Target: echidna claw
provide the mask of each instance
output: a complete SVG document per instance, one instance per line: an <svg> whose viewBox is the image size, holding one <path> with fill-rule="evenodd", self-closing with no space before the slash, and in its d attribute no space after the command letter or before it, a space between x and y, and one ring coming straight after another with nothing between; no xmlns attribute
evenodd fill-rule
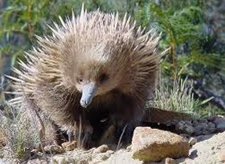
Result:
<svg viewBox="0 0 225 164"><path fill-rule="evenodd" d="M72 140L73 132L69 130L67 132L69 142L73 141Z"/></svg>

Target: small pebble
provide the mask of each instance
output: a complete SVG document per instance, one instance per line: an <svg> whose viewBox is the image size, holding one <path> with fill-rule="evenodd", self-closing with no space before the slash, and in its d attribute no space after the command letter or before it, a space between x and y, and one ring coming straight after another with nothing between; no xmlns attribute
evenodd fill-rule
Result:
<svg viewBox="0 0 225 164"><path fill-rule="evenodd" d="M166 158L164 163L167 164L176 164L177 163L174 159L170 158Z"/></svg>
<svg viewBox="0 0 225 164"><path fill-rule="evenodd" d="M208 120L206 119L201 119L200 118L199 123L208 123Z"/></svg>
<svg viewBox="0 0 225 164"><path fill-rule="evenodd" d="M193 123L194 126L196 126L200 123L196 120L194 120Z"/></svg>
<svg viewBox="0 0 225 164"><path fill-rule="evenodd" d="M192 126L186 126L186 128L185 129L188 134L192 134L196 131L195 130Z"/></svg>
<svg viewBox="0 0 225 164"><path fill-rule="evenodd" d="M178 134L181 136L187 139L191 138L190 137L190 135L189 134L181 133L183 134Z"/></svg>
<svg viewBox="0 0 225 164"><path fill-rule="evenodd" d="M211 122L209 122L208 125L209 128L215 128L215 124Z"/></svg>
<svg viewBox="0 0 225 164"><path fill-rule="evenodd" d="M108 159L110 157L108 156L104 153L105 154L99 154L100 159L104 161Z"/></svg>
<svg viewBox="0 0 225 164"><path fill-rule="evenodd" d="M188 143L191 145L189 146L192 146L196 144L197 143L197 139L192 137L191 137Z"/></svg>
<svg viewBox="0 0 225 164"><path fill-rule="evenodd" d="M38 159L34 159L30 160L26 163L29 164L47 164L47 161L42 160Z"/></svg>
<svg viewBox="0 0 225 164"><path fill-rule="evenodd" d="M55 145L49 145L44 147L44 151L50 153L63 153L64 151L64 150L61 146Z"/></svg>
<svg viewBox="0 0 225 164"><path fill-rule="evenodd" d="M88 164L90 163L86 160L81 160L77 163L82 164Z"/></svg>
<svg viewBox="0 0 225 164"><path fill-rule="evenodd" d="M108 150L108 151L104 153L107 158L109 158L113 153L114 155L114 151L110 150Z"/></svg>
<svg viewBox="0 0 225 164"><path fill-rule="evenodd" d="M68 163L65 159L65 157L61 156L55 156L51 159L50 164L68 164Z"/></svg>
<svg viewBox="0 0 225 164"><path fill-rule="evenodd" d="M202 129L207 129L208 128L208 124L206 123L199 123L199 127L200 125Z"/></svg>
<svg viewBox="0 0 225 164"><path fill-rule="evenodd" d="M41 149L37 148L33 149L32 148L31 153L37 153L41 151Z"/></svg>
<svg viewBox="0 0 225 164"><path fill-rule="evenodd" d="M225 130L225 119L224 121L217 124L217 129L221 130Z"/></svg>
<svg viewBox="0 0 225 164"><path fill-rule="evenodd" d="M202 132L203 135L207 135L211 133L207 130L205 128Z"/></svg>
<svg viewBox="0 0 225 164"><path fill-rule="evenodd" d="M131 145L127 146L126 150L129 151L131 151Z"/></svg>
<svg viewBox="0 0 225 164"><path fill-rule="evenodd" d="M70 151L75 149L76 147L77 149L77 141L73 141L71 142L66 142L62 143L62 147L63 147L65 151Z"/></svg>
<svg viewBox="0 0 225 164"><path fill-rule="evenodd" d="M202 127L199 125L198 124L195 128L194 126L195 132L196 135L200 135L201 133Z"/></svg>
<svg viewBox="0 0 225 164"><path fill-rule="evenodd" d="M185 124L189 126L192 126L192 122L190 121L186 121Z"/></svg>
<svg viewBox="0 0 225 164"><path fill-rule="evenodd" d="M213 133L216 131L216 128L208 128L208 133L209 131L211 135Z"/></svg>
<svg viewBox="0 0 225 164"><path fill-rule="evenodd" d="M108 146L106 145L102 145L100 146L93 151L94 154L103 153L104 153L109 150Z"/></svg>
<svg viewBox="0 0 225 164"><path fill-rule="evenodd" d="M213 120L213 121L216 125L220 124L220 123L225 121L225 117L221 116L216 116Z"/></svg>

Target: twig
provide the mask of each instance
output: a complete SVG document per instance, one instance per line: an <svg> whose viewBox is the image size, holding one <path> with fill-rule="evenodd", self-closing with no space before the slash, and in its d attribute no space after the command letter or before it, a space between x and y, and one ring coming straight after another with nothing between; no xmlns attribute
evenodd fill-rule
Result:
<svg viewBox="0 0 225 164"><path fill-rule="evenodd" d="M122 138L124 134L127 127L127 123L124 127L119 139L116 150L119 150Z"/></svg>

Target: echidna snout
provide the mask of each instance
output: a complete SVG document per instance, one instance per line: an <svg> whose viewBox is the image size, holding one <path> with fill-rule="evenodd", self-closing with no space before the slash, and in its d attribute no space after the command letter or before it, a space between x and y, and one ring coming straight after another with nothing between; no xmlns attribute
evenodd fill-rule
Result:
<svg viewBox="0 0 225 164"><path fill-rule="evenodd" d="M80 105L85 108L90 104L92 100L95 95L97 88L93 82L89 83L88 83L83 86L82 91L82 96L80 100Z"/></svg>

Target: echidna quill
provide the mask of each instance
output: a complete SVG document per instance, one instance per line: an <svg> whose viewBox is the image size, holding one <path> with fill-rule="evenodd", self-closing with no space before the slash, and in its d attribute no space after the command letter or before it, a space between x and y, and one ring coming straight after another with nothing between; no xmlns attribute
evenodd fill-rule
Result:
<svg viewBox="0 0 225 164"><path fill-rule="evenodd" d="M25 55L26 61L24 62L20 61L20 69L14 69L17 77L12 77L16 92L20 95L16 99L22 106L26 106L26 103L31 102L38 112L42 114L49 119L52 124L62 130L72 132L77 131L81 125L84 132L95 133L97 125L101 125L101 120L106 118L112 124L120 131L125 127L134 127L138 125L143 118L146 101L153 95L157 77L159 58L157 48L159 41L159 37L152 31L147 32L130 21L130 17L124 16L121 20L117 14L108 14L97 11L89 13L83 9L78 17L72 14L72 18L65 21L60 17L61 25L54 23L54 27L50 27L52 31L52 35L41 37L37 37L38 42L38 46L34 48Z"/></svg>

